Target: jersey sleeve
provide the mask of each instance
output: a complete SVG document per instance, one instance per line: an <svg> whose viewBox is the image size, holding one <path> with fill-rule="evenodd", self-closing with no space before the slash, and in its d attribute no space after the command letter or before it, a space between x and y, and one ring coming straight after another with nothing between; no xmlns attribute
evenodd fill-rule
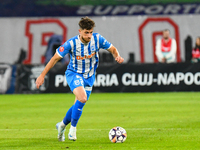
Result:
<svg viewBox="0 0 200 150"><path fill-rule="evenodd" d="M56 49L57 54L61 57L63 58L66 54L70 52L71 48L70 42L68 41L66 42L62 45Z"/></svg>
<svg viewBox="0 0 200 150"><path fill-rule="evenodd" d="M113 45L111 43L106 40L103 36L99 35L99 47L103 49L108 49Z"/></svg>

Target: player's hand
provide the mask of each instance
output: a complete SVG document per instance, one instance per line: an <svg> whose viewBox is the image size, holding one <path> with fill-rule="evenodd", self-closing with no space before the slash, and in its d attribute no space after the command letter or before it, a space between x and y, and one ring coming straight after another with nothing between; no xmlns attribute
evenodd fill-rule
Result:
<svg viewBox="0 0 200 150"><path fill-rule="evenodd" d="M36 82L36 86L38 90L39 88L44 82L44 77L40 75L37 79Z"/></svg>
<svg viewBox="0 0 200 150"><path fill-rule="evenodd" d="M120 56L118 56L115 58L115 62L116 61L120 64L125 60Z"/></svg>

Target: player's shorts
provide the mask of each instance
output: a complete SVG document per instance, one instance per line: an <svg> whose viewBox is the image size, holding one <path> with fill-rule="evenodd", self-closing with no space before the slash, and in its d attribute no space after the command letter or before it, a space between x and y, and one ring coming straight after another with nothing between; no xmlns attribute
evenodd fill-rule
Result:
<svg viewBox="0 0 200 150"><path fill-rule="evenodd" d="M95 79L95 75L92 76L86 79L84 78L82 74L76 73L70 70L66 70L65 75L66 73L66 79L71 91L73 92L74 89L80 86L83 86L86 92L87 96L87 100L88 100L92 90L92 87L94 83Z"/></svg>

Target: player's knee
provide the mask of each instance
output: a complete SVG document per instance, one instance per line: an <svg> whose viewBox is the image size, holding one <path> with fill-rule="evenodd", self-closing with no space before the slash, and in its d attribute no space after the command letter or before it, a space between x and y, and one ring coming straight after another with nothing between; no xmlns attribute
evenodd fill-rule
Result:
<svg viewBox="0 0 200 150"><path fill-rule="evenodd" d="M86 95L82 96L79 100L80 102L85 103L87 102L87 96Z"/></svg>

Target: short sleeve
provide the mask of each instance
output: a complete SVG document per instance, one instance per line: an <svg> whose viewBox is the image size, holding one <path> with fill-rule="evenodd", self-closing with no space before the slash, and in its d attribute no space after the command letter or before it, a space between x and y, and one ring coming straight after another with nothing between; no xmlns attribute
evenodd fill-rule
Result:
<svg viewBox="0 0 200 150"><path fill-rule="evenodd" d="M103 36L99 35L99 44L100 48L104 49L108 49L113 45L111 43L106 40Z"/></svg>
<svg viewBox="0 0 200 150"><path fill-rule="evenodd" d="M59 56L63 58L66 54L70 52L71 48L70 42L68 41L66 42L62 45L59 47L58 47L56 51Z"/></svg>

